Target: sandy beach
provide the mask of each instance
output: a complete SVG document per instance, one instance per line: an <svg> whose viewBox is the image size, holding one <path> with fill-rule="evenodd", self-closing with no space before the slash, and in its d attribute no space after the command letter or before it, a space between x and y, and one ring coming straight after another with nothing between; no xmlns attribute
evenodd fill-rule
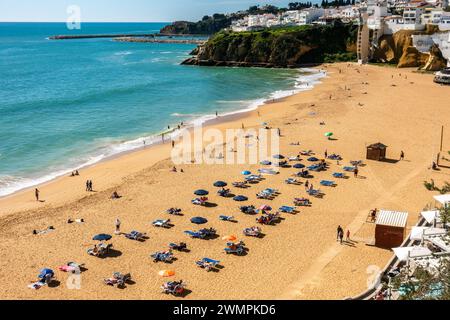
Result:
<svg viewBox="0 0 450 320"><path fill-rule="evenodd" d="M343 156L343 162L329 161L330 170L316 174L311 181L317 187L322 180L336 180L337 186L333 188L320 187L325 194L324 199L312 199L312 207L300 208L297 214L283 214L281 223L271 226L262 226L264 238L244 238L242 229L256 225L255 216L240 214L239 206L268 204L275 208L293 204L294 197L306 197L304 186L287 185L283 182L298 170L291 168L281 169L281 173L243 190L231 187L232 193L248 196L250 201L241 203L217 195L213 183L218 180L233 182L242 180L241 170L256 172L262 165L224 165L186 164L177 167L185 172L171 173L170 144L151 147L121 156L81 170L79 177L62 177L39 187L43 202L36 202L33 190L25 190L0 199L0 279L3 285L0 299L181 299L161 294L160 285L167 280L158 276L157 271L167 269L177 271L173 280L184 279L190 292L184 299L341 299L357 295L366 289L368 280L377 268L383 268L392 255L392 251L373 247L374 224L367 222L369 211L374 208L409 212L409 228L417 222L420 211L431 202L433 194L424 188L423 181L433 179L439 185L449 180L450 169L433 172L430 168L439 150L441 127L450 128L449 88L432 83L433 75L417 73L410 69L341 63L321 66L329 75L315 88L261 107L238 118L212 124L218 130L237 129L244 123L246 128L259 128L262 121L281 129L280 152L287 156L297 155L301 150L313 150L318 158L323 158L325 150ZM68 274L56 270L59 285L32 290L26 286L35 281L40 269L46 267L54 269L70 260L85 264L87 270L81 274L81 289L67 289ZM116 251L114 256L101 259L90 256L85 251L95 243L91 238L98 233L114 234L114 220L120 218L122 232L137 230L148 233L149 239L144 242L131 241L120 235L114 235L111 241ZM379 141L387 145L389 162L365 161L358 178L333 179L332 172L340 172L352 160L365 160L366 146ZM203 216L210 221L206 226L216 228L220 237L212 241L190 239L183 231L203 228L190 224L190 217ZM166 250L168 243L186 241L191 252L175 253L177 260L170 264L152 262L149 255L157 251ZM237 235L249 249L248 254L242 257L224 254L225 241L220 238L229 234ZM134 283L122 290L104 285L103 280L116 272L131 273ZM210 190L209 200L217 206L207 208L192 205L193 192L198 189ZM195 261L205 257L220 260L223 267L217 272L208 272L195 266ZM280 190L280 195L271 201L257 200L255 194L268 187ZM351 242L342 245L336 241L336 229L338 225L351 232ZM153 228L151 222L157 219L170 219L175 226L170 229ZM172 206L183 209L184 216L170 216L163 212ZM87 178L93 180L95 192L89 193L84 190ZM220 221L219 215L234 215L238 223ZM54 231L34 236L31 231L45 229L53 225ZM445 152L450 149L450 133L446 133L443 144ZM117 200L109 199L114 190L124 197ZM67 224L69 219L83 218L86 222ZM332 131L336 140L327 140L323 135ZM401 151L405 152L405 161L398 161ZM251 137L248 143L257 143ZM290 145L299 141L299 146Z"/></svg>

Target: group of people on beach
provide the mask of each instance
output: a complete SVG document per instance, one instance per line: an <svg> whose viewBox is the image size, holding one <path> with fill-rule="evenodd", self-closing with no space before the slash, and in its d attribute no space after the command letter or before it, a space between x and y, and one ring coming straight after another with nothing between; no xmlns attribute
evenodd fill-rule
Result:
<svg viewBox="0 0 450 320"><path fill-rule="evenodd" d="M344 229L339 225L337 229L337 241L340 241L340 244L343 244L344 238ZM346 235L346 241L349 242L350 240L350 230L347 230Z"/></svg>
<svg viewBox="0 0 450 320"><path fill-rule="evenodd" d="M86 191L91 192L93 192L93 184L92 180L87 180L86 183Z"/></svg>

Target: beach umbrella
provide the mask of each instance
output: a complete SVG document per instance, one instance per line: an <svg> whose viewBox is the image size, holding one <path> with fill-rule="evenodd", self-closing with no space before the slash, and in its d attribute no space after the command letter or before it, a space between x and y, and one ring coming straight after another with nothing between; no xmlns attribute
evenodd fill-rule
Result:
<svg viewBox="0 0 450 320"><path fill-rule="evenodd" d="M251 175L251 172L247 170L245 171L244 172L243 170L242 175Z"/></svg>
<svg viewBox="0 0 450 320"><path fill-rule="evenodd" d="M263 205L258 209L266 211L270 211L273 209L269 206L267 205Z"/></svg>
<svg viewBox="0 0 450 320"><path fill-rule="evenodd" d="M107 241L111 239L112 237L111 235L105 234L99 234L95 236L94 235L93 240L98 241Z"/></svg>
<svg viewBox="0 0 450 320"><path fill-rule="evenodd" d="M296 169L301 169L305 168L305 165L301 164L296 164L292 167Z"/></svg>
<svg viewBox="0 0 450 320"><path fill-rule="evenodd" d="M326 134L325 132L325 137L332 137L334 134L331 132L327 132Z"/></svg>
<svg viewBox="0 0 450 320"><path fill-rule="evenodd" d="M205 190L200 189L200 190L195 191L194 194L198 196L205 196L209 194L209 192Z"/></svg>
<svg viewBox="0 0 450 320"><path fill-rule="evenodd" d="M282 155L278 154L279 155L274 155L273 158L276 159L284 159L286 158Z"/></svg>
<svg viewBox="0 0 450 320"><path fill-rule="evenodd" d="M171 277L175 275L175 271L171 270L162 270L158 272L158 275L162 277Z"/></svg>
<svg viewBox="0 0 450 320"><path fill-rule="evenodd" d="M233 235L226 235L228 236L224 236L222 239L222 240L229 241L233 241L237 240L237 237Z"/></svg>
<svg viewBox="0 0 450 320"><path fill-rule="evenodd" d="M311 157L307 160L311 162L315 162L319 161L319 159L315 157Z"/></svg>
<svg viewBox="0 0 450 320"><path fill-rule="evenodd" d="M209 221L207 219L200 217L195 217L191 219L191 222L195 224L202 225L200 224L205 224Z"/></svg>
<svg viewBox="0 0 450 320"><path fill-rule="evenodd" d="M214 183L214 186L217 187L226 187L228 184L226 182L222 181L218 181Z"/></svg>
<svg viewBox="0 0 450 320"><path fill-rule="evenodd" d="M232 199L235 201L240 202L247 201L248 199L247 197L240 195L238 196L236 196Z"/></svg>
<svg viewBox="0 0 450 320"><path fill-rule="evenodd" d="M265 160L263 161L261 161L260 164L263 165L270 165L273 163L271 161Z"/></svg>

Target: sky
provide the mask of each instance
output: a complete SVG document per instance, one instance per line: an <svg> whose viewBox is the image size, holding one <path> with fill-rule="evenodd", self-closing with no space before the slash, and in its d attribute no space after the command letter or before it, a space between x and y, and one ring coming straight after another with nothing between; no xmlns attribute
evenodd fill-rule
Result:
<svg viewBox="0 0 450 320"><path fill-rule="evenodd" d="M249 0L0 0L0 22L64 22L72 15L66 11L73 5L80 9L81 22L169 22L177 20L184 20L195 21L200 19L206 14L235 12L242 9L246 9L252 5L272 4L278 6L285 6L294 0L269 0L263 1Z"/></svg>

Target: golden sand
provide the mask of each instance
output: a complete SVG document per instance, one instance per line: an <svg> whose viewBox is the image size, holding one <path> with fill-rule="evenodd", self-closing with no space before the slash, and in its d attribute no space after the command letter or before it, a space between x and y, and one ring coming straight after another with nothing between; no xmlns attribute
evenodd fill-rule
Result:
<svg viewBox="0 0 450 320"><path fill-rule="evenodd" d="M33 190L26 190L0 200L0 276L3 299L181 299L162 295L159 288L165 280L158 276L158 270L171 269L177 273L173 280L183 279L191 292L185 299L340 299L358 294L365 289L373 271L384 266L392 255L391 251L373 247L374 225L366 222L370 208L409 211L409 226L415 225L422 207L431 202L432 194L423 187L423 181L432 178L439 184L449 178L449 168L433 173L430 166L439 149L441 125L450 126L450 88L433 84L431 75L385 67L338 64L323 66L330 76L314 89L264 106L242 118L213 125L220 129L259 126L263 120L282 130L281 154L296 155L300 150L313 149L322 159L324 151L340 154L345 159L339 164L330 160L330 170L316 174L312 182L316 187L322 179L332 179L331 174L352 160L365 159L365 145L378 142L388 145L388 158L398 159L403 149L407 160L395 163L367 161L360 171L361 177L339 180L336 188L321 188L326 194L323 199L313 199L312 208L301 208L297 215L284 214L280 224L262 227L265 238L243 238L242 229L255 225L255 217L242 214L238 209L240 203L216 196L212 184L218 180L233 182L242 179L240 172L247 169L256 172L260 165L181 165L185 173L173 173L169 145L152 147L103 162L80 171L81 177L64 177L40 186L42 203L35 202ZM232 188L233 193L249 196L251 204L258 206L267 203L275 208L292 204L293 197L305 197L304 186L287 186L284 182L296 169L282 169L280 174L242 191ZM122 220L122 231L140 230L151 237L145 242L130 241L123 236L114 236L111 242L117 251L116 256L103 259L88 256L86 251L93 243L92 236L99 233L113 233L115 218ZM56 270L57 286L31 290L26 286L35 280L40 268L47 267L54 269L69 261L85 263L87 270L81 275L81 288L69 290L66 284L69 275ZM220 237L214 240L191 240L182 231L199 229L188 221L195 216L205 216L210 222L205 226L217 228ZM167 243L185 241L190 249L189 253L175 253L177 260L169 265L151 262L150 254L167 248ZM238 235L250 249L244 257L226 255L223 250L225 244L221 237L228 234ZM111 276L114 271L130 273L135 282L122 290L104 285L103 279ZM218 206L207 208L192 206L193 191L201 188L211 191L210 200ZM195 261L205 257L220 260L224 267L217 272L208 272L195 266ZM336 229L339 224L352 232L353 244L340 245L336 240ZM281 195L272 201L256 200L255 194L268 187L279 189ZM151 221L162 218L171 219L175 226L168 230L152 228ZM163 212L170 207L182 208L185 216L173 217ZM218 215L234 215L239 223L219 222ZM32 236L32 229L42 230L52 225L55 230L46 234ZM86 179L94 180L94 193L85 193ZM333 131L337 140L331 141L324 138L324 132ZM83 218L85 223L66 224L69 218ZM124 197L114 201L109 198L115 189ZM443 139L446 150L450 149L450 133ZM300 146L289 145L298 141L302 142Z"/></svg>

